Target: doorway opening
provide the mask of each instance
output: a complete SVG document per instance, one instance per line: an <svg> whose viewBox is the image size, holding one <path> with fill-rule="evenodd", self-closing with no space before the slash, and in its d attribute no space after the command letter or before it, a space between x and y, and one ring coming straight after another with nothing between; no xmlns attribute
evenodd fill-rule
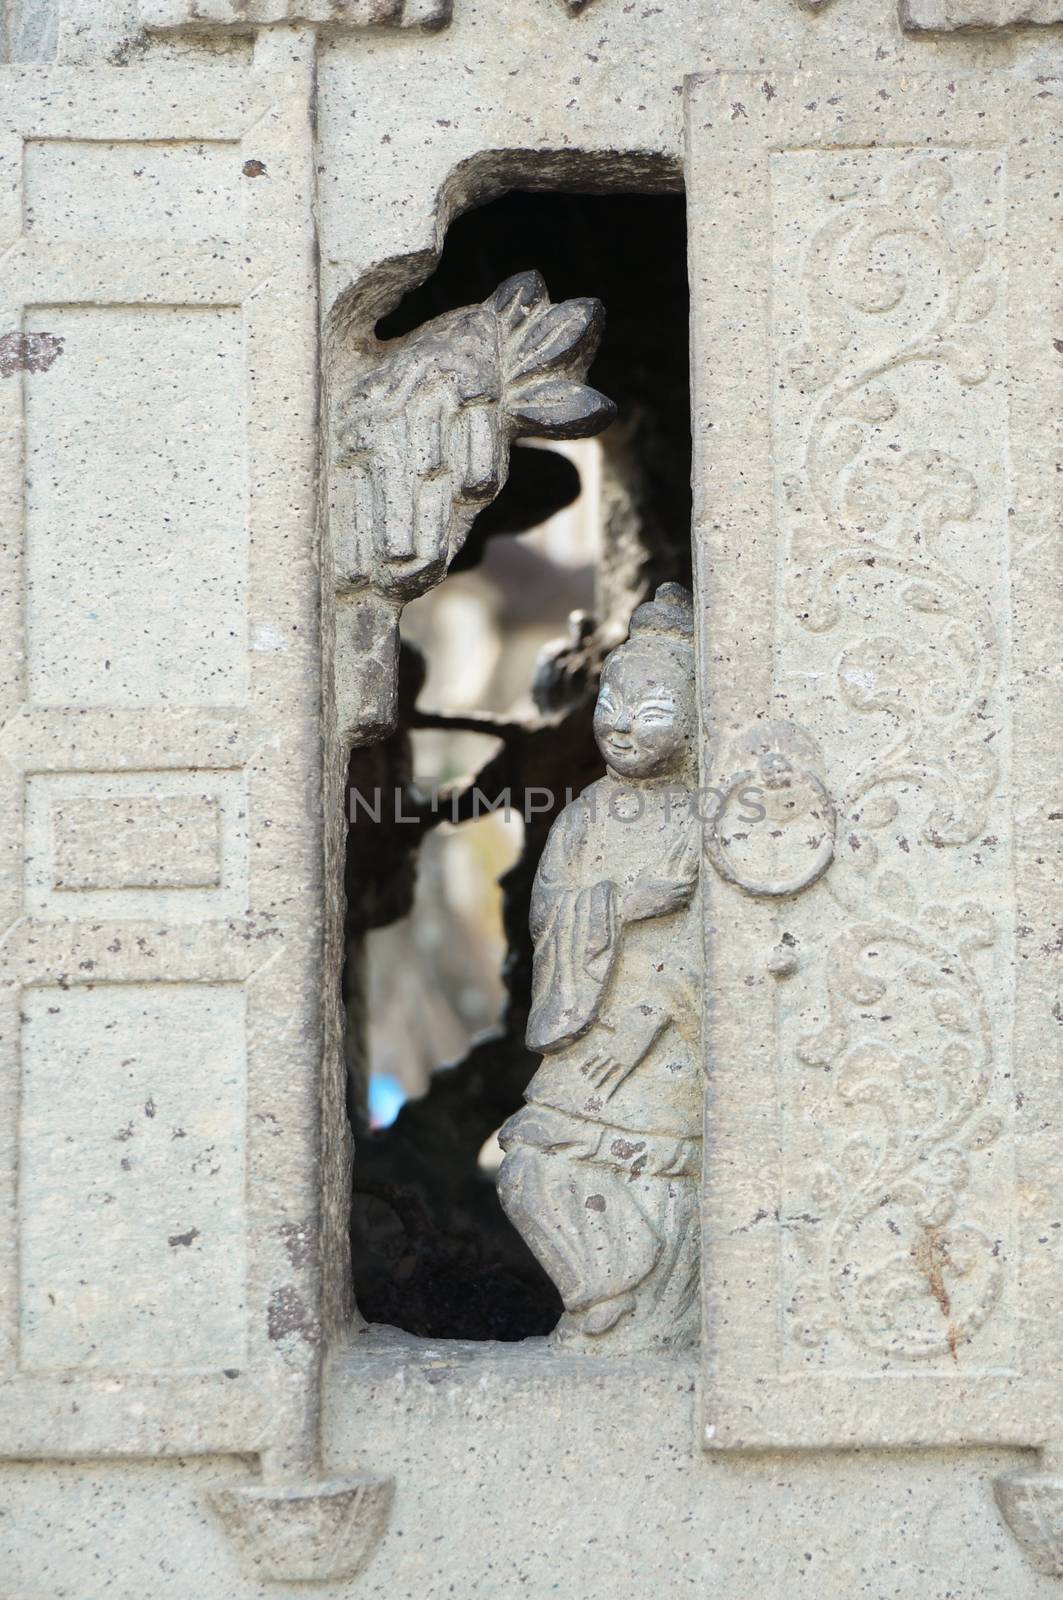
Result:
<svg viewBox="0 0 1063 1600"><path fill-rule="evenodd" d="M498 1128L518 1107L538 1059L524 1047L532 964L527 908L534 874L552 822L567 800L603 772L590 725L602 658L625 634L631 611L662 581L690 582L690 447L685 210L682 196L510 193L454 221L435 273L379 324L380 338L396 337L447 311L483 300L512 273L540 270L553 300L595 294L606 306L606 333L587 380L618 404L618 420L598 439L568 443L528 441L513 448L507 486L478 517L445 582L407 607L402 632L399 727L383 745L353 752L350 791L381 784L403 790L405 822L354 811L348 837L346 963L348 1101L356 1144L351 1219L353 1286L364 1317L429 1337L514 1340L549 1332L561 1313L560 1297L502 1211L495 1190Z"/></svg>

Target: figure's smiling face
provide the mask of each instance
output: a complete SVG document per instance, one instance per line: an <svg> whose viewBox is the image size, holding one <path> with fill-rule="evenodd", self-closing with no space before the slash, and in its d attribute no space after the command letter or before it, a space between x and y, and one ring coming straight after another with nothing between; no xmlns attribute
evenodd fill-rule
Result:
<svg viewBox="0 0 1063 1600"><path fill-rule="evenodd" d="M598 747L609 768L621 777L643 778L666 773L679 765L693 743L693 690L688 676L670 650L626 647L616 650L605 664L594 719L594 730Z"/></svg>

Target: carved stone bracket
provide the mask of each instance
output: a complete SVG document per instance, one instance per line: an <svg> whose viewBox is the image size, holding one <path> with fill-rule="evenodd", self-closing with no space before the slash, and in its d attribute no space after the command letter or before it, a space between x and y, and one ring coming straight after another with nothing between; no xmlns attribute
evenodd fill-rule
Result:
<svg viewBox="0 0 1063 1600"><path fill-rule="evenodd" d="M744 763L717 790L714 808L706 826L705 849L712 866L724 880L754 897L779 898L800 893L821 878L833 860L837 822L836 809L822 777L815 770L819 757L811 737L794 725L771 720L748 731L738 743L737 756Z"/></svg>
<svg viewBox="0 0 1063 1600"><path fill-rule="evenodd" d="M1057 1451L1044 1451L1041 1455L1041 1466L1012 1473L995 1480L994 1491L998 1506L1008 1527L1033 1567L1049 1576L1063 1577L1063 1456Z"/></svg>
<svg viewBox="0 0 1063 1600"><path fill-rule="evenodd" d="M440 582L478 514L500 491L508 473L510 443L519 437L576 438L598 433L616 414L611 402L581 381L600 341L604 312L596 299L576 299L552 306L539 273L525 272L506 281L485 303L444 314L387 348L380 363L353 381L338 384L332 423L334 472L332 506L338 603L336 672L339 724L353 743L380 737L394 723L398 616L404 603Z"/></svg>
<svg viewBox="0 0 1063 1600"><path fill-rule="evenodd" d="M283 1485L247 1480L215 1489L208 1499L250 1570L260 1579L281 1582L319 1582L348 1580L361 1572L375 1551L386 1529L394 1491L393 1480L353 1479L342 1478Z"/></svg>

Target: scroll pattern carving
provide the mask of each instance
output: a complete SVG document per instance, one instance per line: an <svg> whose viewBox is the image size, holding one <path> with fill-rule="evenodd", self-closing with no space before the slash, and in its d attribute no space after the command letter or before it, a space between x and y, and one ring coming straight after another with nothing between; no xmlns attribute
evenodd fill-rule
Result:
<svg viewBox="0 0 1063 1600"><path fill-rule="evenodd" d="M791 606L807 630L845 638L835 666L840 698L854 714L883 719L884 738L861 749L843 792L843 830L862 874L858 902L837 875L828 882L845 922L828 956L827 1024L799 1043L800 1061L832 1071L836 1103L868 1118L814 1178L808 1200L821 1240L790 1304L791 1330L798 1342L818 1348L833 1328L843 1330L863 1348L910 1360L952 1355L987 1321L1002 1290L1000 1245L964 1213L973 1162L1001 1131L985 1105L992 1079L994 1040L974 954L994 939L992 924L978 903L953 895L919 908L908 884L906 902L888 873L875 874L876 833L914 814L926 844L939 849L968 843L980 832L998 775L986 714L1000 666L1000 645L988 603L949 559L949 546L977 513L980 489L970 469L933 443L907 451L896 442L906 378L917 364L930 384L980 385L993 367L979 324L993 305L995 286L983 239L952 227L945 204L953 182L938 160L919 158L894 165L877 183L832 191L838 209L813 239L804 268L804 340L790 352L790 381L815 398L802 472L783 485L793 532ZM898 614L894 632L856 633L860 584L874 582L876 615Z"/></svg>

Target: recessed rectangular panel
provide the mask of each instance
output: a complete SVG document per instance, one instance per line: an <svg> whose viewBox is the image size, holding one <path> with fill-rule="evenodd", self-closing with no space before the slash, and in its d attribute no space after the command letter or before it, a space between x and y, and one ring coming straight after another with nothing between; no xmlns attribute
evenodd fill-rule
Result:
<svg viewBox="0 0 1063 1600"><path fill-rule="evenodd" d="M19 1361L25 1371L89 1370L129 1373L196 1371L240 1365L245 1339L245 1141L246 1035L244 994L238 985L151 984L27 989L22 997L21 1098L18 1145Z"/></svg>
<svg viewBox="0 0 1063 1600"><path fill-rule="evenodd" d="M123 142L76 140L27 140L23 151L23 222L28 233L56 239L154 239L180 241L234 238L243 228L241 185L246 185L239 143L183 141Z"/></svg>
<svg viewBox="0 0 1063 1600"><path fill-rule="evenodd" d="M52 813L56 891L105 890L119 888L214 888L220 884L221 862L220 806L215 796L192 797L164 795L155 800L142 797L108 800L86 799L56 806Z"/></svg>
<svg viewBox="0 0 1063 1600"><path fill-rule="evenodd" d="M771 157L772 233L788 245L772 257L773 359L772 435L777 471L776 699L811 732L845 813L837 856L823 887L786 907L786 929L802 954L799 973L777 986L777 1055L782 1147L781 1365L788 1371L910 1375L1009 1371L1016 1361L1015 1240L1010 1062L1015 918L1010 838L1010 717L1005 697L1009 627L1007 401L1005 360L1004 185L997 151L934 149L784 151Z"/></svg>
<svg viewBox="0 0 1063 1600"><path fill-rule="evenodd" d="M220 706L240 703L246 696L247 491L245 457L245 379L241 312L233 307L143 306L57 306L26 313L26 333L48 335L57 359L25 377L25 496L28 669L30 697L36 704L102 707Z"/></svg>
<svg viewBox="0 0 1063 1600"><path fill-rule="evenodd" d="M26 781L25 879L26 907L34 915L50 918L159 918L180 922L241 915L247 910L247 871L246 782L239 771L176 771L148 772L66 772L29 774Z"/></svg>

